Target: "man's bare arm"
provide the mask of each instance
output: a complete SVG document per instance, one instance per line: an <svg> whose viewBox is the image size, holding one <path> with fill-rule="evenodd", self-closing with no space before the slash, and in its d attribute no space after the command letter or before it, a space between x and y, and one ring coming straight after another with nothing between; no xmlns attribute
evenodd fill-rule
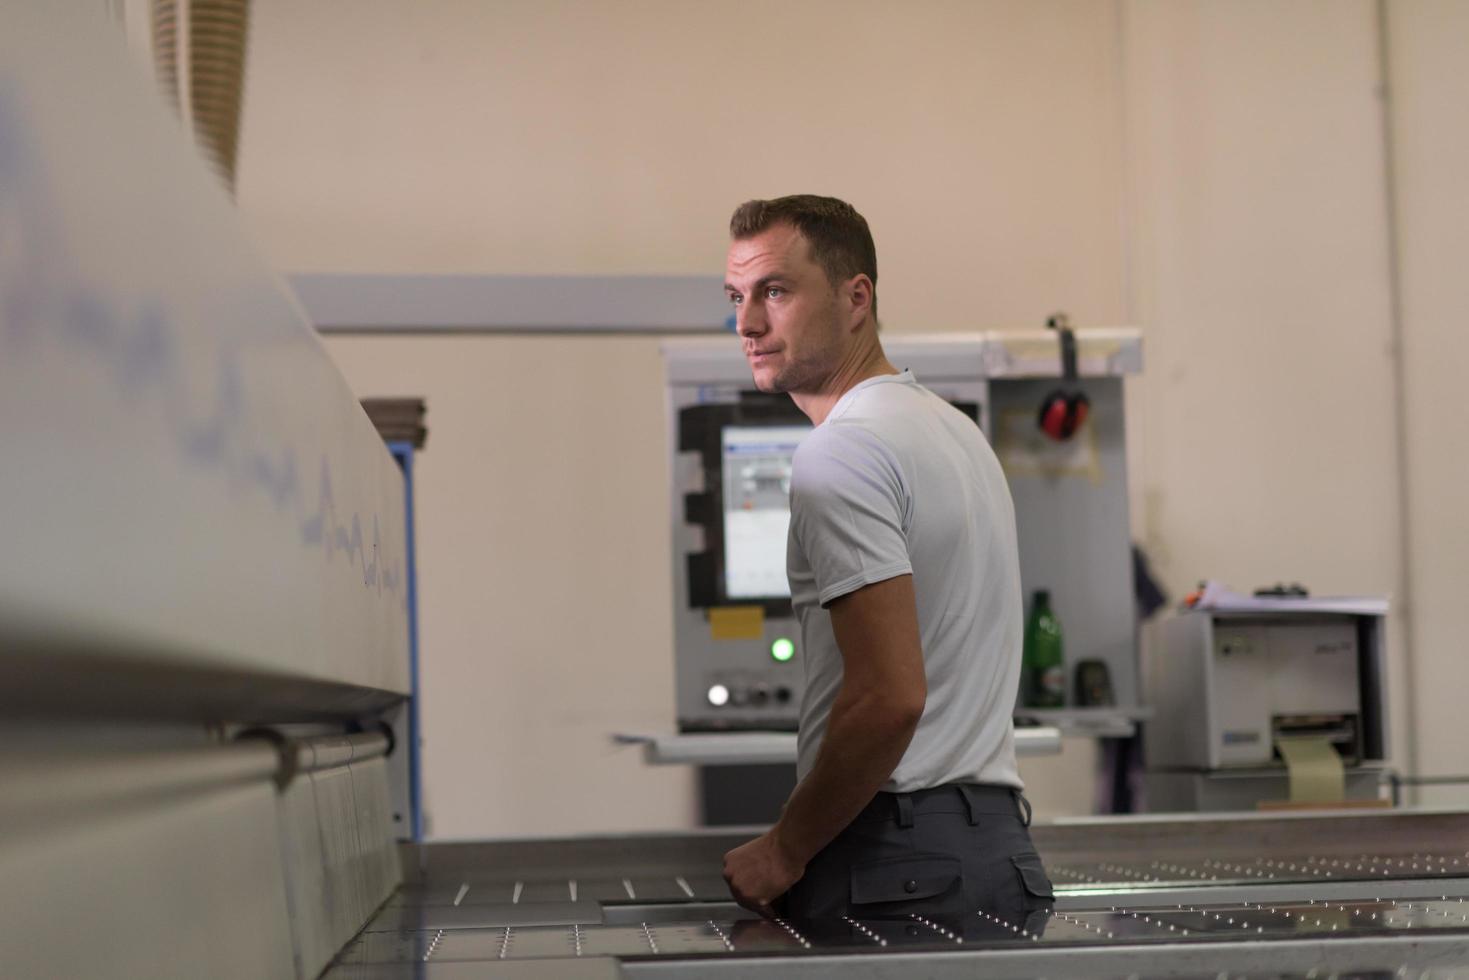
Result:
<svg viewBox="0 0 1469 980"><path fill-rule="evenodd" d="M926 683L912 577L905 575L867 586L834 601L829 607L835 637L843 658L843 680L830 711L827 728L815 765L790 796L779 821L766 835L726 855L726 876L737 899L753 908L767 905L799 878L806 864L866 806L895 769L917 728L926 700Z"/></svg>
<svg viewBox="0 0 1469 980"><path fill-rule="evenodd" d="M832 706L824 739L813 769L795 789L772 833L783 852L803 865L850 823L892 774L908 746L920 720L926 700L926 682L911 574L864 587L834 601L829 608L835 637L843 658L843 680Z"/></svg>

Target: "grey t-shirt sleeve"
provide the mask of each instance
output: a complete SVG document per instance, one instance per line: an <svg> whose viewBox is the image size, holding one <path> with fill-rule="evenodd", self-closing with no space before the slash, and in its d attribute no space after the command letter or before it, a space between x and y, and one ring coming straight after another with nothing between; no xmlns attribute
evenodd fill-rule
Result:
<svg viewBox="0 0 1469 980"><path fill-rule="evenodd" d="M906 534L912 499L895 456L876 435L857 425L830 422L817 428L800 446L794 460L791 493L791 534L810 565L822 607L864 586L912 572Z"/></svg>

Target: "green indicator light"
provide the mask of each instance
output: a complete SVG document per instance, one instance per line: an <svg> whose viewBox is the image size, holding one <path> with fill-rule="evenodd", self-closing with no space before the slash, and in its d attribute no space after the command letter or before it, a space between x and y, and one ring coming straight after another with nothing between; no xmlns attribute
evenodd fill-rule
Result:
<svg viewBox="0 0 1469 980"><path fill-rule="evenodd" d="M782 637L774 640L771 646L771 656L778 662L788 662L795 656L795 646L792 640Z"/></svg>

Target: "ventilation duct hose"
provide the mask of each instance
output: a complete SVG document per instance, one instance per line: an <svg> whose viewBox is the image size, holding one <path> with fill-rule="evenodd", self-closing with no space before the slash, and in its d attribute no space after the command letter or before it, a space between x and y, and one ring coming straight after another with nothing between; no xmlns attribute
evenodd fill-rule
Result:
<svg viewBox="0 0 1469 980"><path fill-rule="evenodd" d="M242 104L249 0L154 0L152 7L152 29L155 66L160 84L174 108L187 107L187 121L197 142L232 193L234 188Z"/></svg>

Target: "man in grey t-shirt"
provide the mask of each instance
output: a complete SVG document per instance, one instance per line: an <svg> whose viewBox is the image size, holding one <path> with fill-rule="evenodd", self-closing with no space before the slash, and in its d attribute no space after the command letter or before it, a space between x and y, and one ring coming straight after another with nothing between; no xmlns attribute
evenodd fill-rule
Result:
<svg viewBox="0 0 1469 980"><path fill-rule="evenodd" d="M725 284L757 389L788 393L816 427L794 456L787 566L808 671L799 732L798 784L772 830L726 855L724 873L737 900L760 913L812 918L905 916L914 912L964 926L978 911L1030 929L1049 906L1051 890L1022 818L1011 718L1019 678L1022 609L1013 507L1000 465L976 424L888 362L878 338L875 249L866 222L851 206L832 198L803 195L744 204L733 215Z"/></svg>

